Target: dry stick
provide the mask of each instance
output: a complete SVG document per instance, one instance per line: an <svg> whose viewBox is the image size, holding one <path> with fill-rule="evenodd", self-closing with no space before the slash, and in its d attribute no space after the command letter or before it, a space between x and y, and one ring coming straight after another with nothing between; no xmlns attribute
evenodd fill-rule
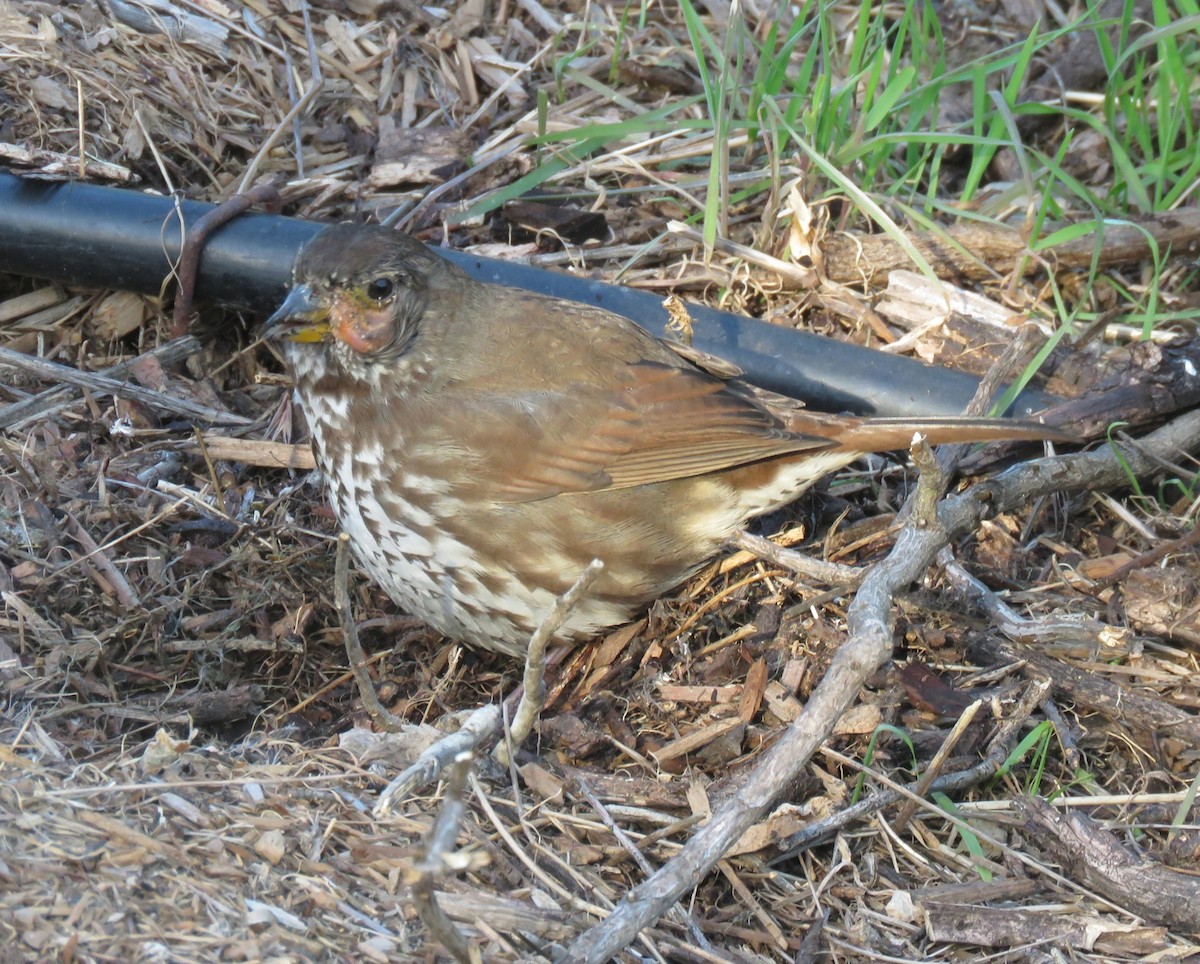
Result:
<svg viewBox="0 0 1200 964"><path fill-rule="evenodd" d="M0 429L9 428L36 417L50 414L69 404L79 395L73 386L60 385L0 408ZM164 367L173 365L200 350L200 342L194 336L186 336L165 343L154 349L134 358L124 360L97 373L102 376L114 379L125 377L143 358L151 357Z"/></svg>
<svg viewBox="0 0 1200 964"><path fill-rule="evenodd" d="M741 532L730 539L729 543L775 565L807 578L848 591L856 586L863 579L864 570L858 567L832 563L809 556L801 552L777 545L764 537L745 532Z"/></svg>
<svg viewBox="0 0 1200 964"><path fill-rule="evenodd" d="M83 548L92 565L101 570L108 580L122 606L128 608L136 608L141 606L141 599L105 551L101 549L74 515L65 511L66 530Z"/></svg>
<svg viewBox="0 0 1200 964"><path fill-rule="evenodd" d="M613 834L618 843L628 852L643 873L649 874L653 872L650 864L643 852L628 836L616 822L603 803L592 791L582 776L577 775L574 780L577 789ZM692 939L698 947L711 952L713 947L700 929L693 916L677 903L671 912L679 921L685 925Z"/></svg>
<svg viewBox="0 0 1200 964"><path fill-rule="evenodd" d="M816 288L821 280L816 270L791 262L778 259L749 247L718 236L714 245L714 250L720 253L732 255L776 274L782 280L798 288L809 289ZM703 233L682 222L672 220L667 223L667 230L670 234L686 238L697 243L704 243Z"/></svg>
<svg viewBox="0 0 1200 964"><path fill-rule="evenodd" d="M514 716L510 730L512 748L518 748L531 733L543 706L545 694L544 679L546 664L546 651L550 641L603 570L605 565L598 559L593 559L567 591L557 598L551 609L543 618L530 638L523 677L523 693ZM495 749L494 756L505 767L511 762L508 742L501 741Z"/></svg>
<svg viewBox="0 0 1200 964"><path fill-rule="evenodd" d="M72 165L83 164L85 178L115 181L123 183L131 182L134 178L133 172L119 164L87 158L80 158L69 154L6 143L0 143L0 160L8 161L18 165L23 165L40 168L40 174L49 175L60 174Z"/></svg>
<svg viewBox="0 0 1200 964"><path fill-rule="evenodd" d="M940 773L945 762L985 703L984 699L977 699L967 706L920 777L912 791L915 797L924 799L931 785ZM902 805L892 826L894 833L900 834L917 810L917 803L910 799Z"/></svg>
<svg viewBox="0 0 1200 964"><path fill-rule="evenodd" d="M993 665L997 663L1020 663L1023 676L1051 680L1056 693L1080 707L1085 707L1124 726L1158 737L1169 736L1191 746L1200 745L1200 717L1184 708L1136 689L1130 689L1092 670L1080 669L1043 654L1037 648L1006 641L993 634L981 634L967 642L967 655L979 665Z"/></svg>
<svg viewBox="0 0 1200 964"><path fill-rule="evenodd" d="M296 180L305 180L305 172L300 117L294 116L291 123L293 144L292 153L296 167ZM284 65L283 70L287 85L287 95L289 102L295 103L298 93L295 70L289 46L285 44L282 48ZM306 10L305 22L311 38L311 25Z"/></svg>
<svg viewBox="0 0 1200 964"><path fill-rule="evenodd" d="M385 731L394 733L402 730L404 721L390 713L379 701L367 668L367 659L359 641L349 594L348 556L349 536L339 532L335 562L335 605L340 618L348 660L366 710L375 724Z"/></svg>
<svg viewBox="0 0 1200 964"><path fill-rule="evenodd" d="M452 954L456 961L468 964L479 964L482 959L478 946L470 944L442 909L434 891L436 880L454 867L447 855L454 849L460 823L465 810L464 794L472 758L470 753L465 753L455 760L451 768L441 807L427 840L425 856L416 864L412 890L419 917L431 934Z"/></svg>
<svg viewBox="0 0 1200 964"><path fill-rule="evenodd" d="M1180 450L1191 451L1200 445L1200 412L1189 412L1145 438L1138 446L1121 445L1122 461L1109 448L1080 454L1044 458L1020 465L946 500L938 507L935 524L916 524L923 517L919 511L901 533L887 559L870 571L848 612L850 639L837 651L829 669L801 714L784 732L747 778L742 789L725 803L672 860L624 897L609 917L583 934L563 960L599 964L612 957L710 871L728 848L773 805L780 794L798 776L844 712L853 703L866 679L890 658L892 638L888 619L893 592L918 578L943 544L969 530L987 514L1008 511L1037 497L1068 489L1117 487L1127 481L1126 466L1135 474L1151 471L1156 463L1140 449L1172 457Z"/></svg>
<svg viewBox="0 0 1200 964"><path fill-rule="evenodd" d="M5 348L0 348L0 364L6 364L31 373L41 379L65 383L101 393L134 400L154 409L167 411L185 418L216 424L250 425L253 421L233 413L216 409L191 401L97 374L84 372L73 368Z"/></svg>
<svg viewBox="0 0 1200 964"><path fill-rule="evenodd" d="M1074 772L1079 769L1084 761L1071 727L1049 695L1041 704L1042 711L1054 728L1056 736L1064 752L1065 760L1069 769ZM1050 683L1047 679L1041 681L1049 691Z"/></svg>
<svg viewBox="0 0 1200 964"><path fill-rule="evenodd" d="M756 917L778 951L786 951L788 947L788 940L778 923L766 912L761 903L747 885L737 874L728 860L722 860L716 865L744 906Z"/></svg>
<svg viewBox="0 0 1200 964"><path fill-rule="evenodd" d="M998 596L957 562L950 546L945 546L938 552L937 559L949 584L955 593L986 614L1002 635L1016 642L1037 644L1041 646L1086 643L1098 658L1107 658L1128 652L1135 637L1131 630L1121 627L1113 627L1093 619L1051 618L1032 619L1021 617Z"/></svg>
<svg viewBox="0 0 1200 964"><path fill-rule="evenodd" d="M944 234L920 233L911 236L912 243L942 278L989 279L1021 268L1026 274L1035 270L1028 257L1028 239L1019 227L969 222L945 229ZM1103 235L1098 255L1096 232L1085 234L1043 251L1060 269L1089 266L1097 256L1099 264L1130 263L1153 255L1152 242L1159 249L1189 247L1200 234L1200 209L1191 208L1115 224L1108 222L1098 226ZM822 240L827 278L836 282L854 282L871 273L885 274L894 268L912 268L910 256L889 236L832 233ZM1046 225L1043 230L1047 233L1065 225Z"/></svg>
<svg viewBox="0 0 1200 964"><path fill-rule="evenodd" d="M1085 814L1056 812L1046 801L1033 797L1017 797L1017 808L1026 818L1023 833L1049 852L1051 858L1110 901L1119 901L1134 914L1152 922L1193 934L1200 930L1200 884L1194 874L1163 866L1148 855L1136 852Z"/></svg>

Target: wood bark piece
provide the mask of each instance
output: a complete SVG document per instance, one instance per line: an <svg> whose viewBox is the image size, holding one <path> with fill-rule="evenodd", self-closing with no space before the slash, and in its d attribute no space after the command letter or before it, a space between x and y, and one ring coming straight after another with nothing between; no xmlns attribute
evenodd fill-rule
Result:
<svg viewBox="0 0 1200 964"><path fill-rule="evenodd" d="M217 20L199 16L167 0L141 0L137 4L123 0L108 0L108 7L114 19L141 32L165 34L176 42L193 44L213 54L224 57L228 54L227 41L229 29Z"/></svg>
<svg viewBox="0 0 1200 964"><path fill-rule="evenodd" d="M222 692L202 693L181 702L195 725L201 727L213 727L251 718L260 713L265 702L265 692L262 686L254 684L232 687Z"/></svg>
<svg viewBox="0 0 1200 964"><path fill-rule="evenodd" d="M88 158L81 160L81 156L31 147L27 145L0 142L0 160L17 165L35 168L41 176L54 178L83 177L127 183L135 183L141 179L129 169L119 164Z"/></svg>
<svg viewBox="0 0 1200 964"><path fill-rule="evenodd" d="M1200 367L1200 342L1193 339L1180 345L1164 346L1140 343L1125 350L1127 364L1122 368L1098 379L1089 379L1090 385L1087 393L1044 410L1041 416L1049 424L1075 426L1081 437L1100 436L1114 420L1136 425L1200 404L1200 380L1195 376ZM1115 361L1111 352L1105 364L1113 367Z"/></svg>
<svg viewBox="0 0 1200 964"><path fill-rule="evenodd" d="M1099 247L1099 265L1136 262L1152 255L1152 240L1161 252L1169 247L1176 254L1194 254L1200 251L1200 209L1188 209L1119 223L1105 223L1102 237L1090 233L1032 255L1028 248L1028 239L1019 228L976 222L966 222L948 227L943 235L924 233L911 235L910 241L941 278L980 280L1008 275L1024 263L1025 274L1039 269L1043 261L1065 270L1090 266ZM914 264L896 241L886 234L831 234L823 240L826 276L831 282L852 283L897 269L911 270ZM1048 236L1062 225L1046 225L1043 233Z"/></svg>
<svg viewBox="0 0 1200 964"><path fill-rule="evenodd" d="M302 471L313 471L317 467L310 443L293 444L255 439L241 439L205 432L203 436L204 447L212 461L223 460L261 467Z"/></svg>
<svg viewBox="0 0 1200 964"><path fill-rule="evenodd" d="M503 933L521 932L535 935L545 940L570 940L576 932L577 913L538 907L529 902L492 895L480 890L436 890L435 897L452 920L472 926L484 923Z"/></svg>
<svg viewBox="0 0 1200 964"><path fill-rule="evenodd" d="M1053 683L1056 692L1079 706L1088 708L1137 732L1177 738L1190 746L1200 746L1200 718L1170 703L1142 693L1131 691L1093 672L1076 669L1059 660L1044 655L1035 648L1012 642L990 634L977 636L968 643L967 656L982 666L1008 662L1023 662L1027 674Z"/></svg>
<svg viewBox="0 0 1200 964"><path fill-rule="evenodd" d="M1200 877L1174 871L1142 855L1132 853L1112 834L1083 814L1059 812L1039 798L1021 798L1016 802L1027 818L1024 828L1027 835L1061 862L1070 876L1151 921L1192 933L1200 933Z"/></svg>
<svg viewBox="0 0 1200 964"><path fill-rule="evenodd" d="M1166 929L1119 923L1100 916L1050 912L1042 909L1015 909L931 903L926 907L925 924L930 941L969 944L996 947L1011 947L1046 944L1091 952L1103 949L1109 953L1148 954L1166 947Z"/></svg>

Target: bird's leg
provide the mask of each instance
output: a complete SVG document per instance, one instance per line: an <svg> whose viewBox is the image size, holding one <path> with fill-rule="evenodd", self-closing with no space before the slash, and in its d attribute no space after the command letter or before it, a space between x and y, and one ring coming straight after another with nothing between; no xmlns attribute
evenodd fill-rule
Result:
<svg viewBox="0 0 1200 964"><path fill-rule="evenodd" d="M401 731L406 723L392 714L380 703L367 669L367 659L358 637L349 596L348 556L349 536L342 532L338 535L335 571L335 607L339 613L348 660L366 710L374 723L383 731L393 733Z"/></svg>
<svg viewBox="0 0 1200 964"><path fill-rule="evenodd" d="M543 707L545 695L544 681L547 646L605 567L601 560L593 559L570 588L559 597L532 634L526 656L523 678L523 693L505 740L497 745L494 755L502 765L508 765L511 759L511 749L519 748L532 731Z"/></svg>

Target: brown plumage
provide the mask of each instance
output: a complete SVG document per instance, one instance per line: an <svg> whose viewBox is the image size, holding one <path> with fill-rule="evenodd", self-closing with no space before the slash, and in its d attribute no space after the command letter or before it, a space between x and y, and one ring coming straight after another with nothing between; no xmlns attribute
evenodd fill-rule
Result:
<svg viewBox="0 0 1200 964"><path fill-rule="evenodd" d="M595 556L606 564L602 575L559 633L564 640L582 637L627 620L638 608L691 575L752 517L794 499L817 480L867 452L906 448L917 431L935 443L1048 437L1056 433L1038 424L984 419L881 419L808 413L798 402L752 387L696 353L652 337L627 320L604 310L514 289L478 283L413 239L380 227L337 225L323 231L301 251L289 297L268 324L267 335L281 342L340 523L365 569L403 608L455 639L519 655L547 609Z"/></svg>

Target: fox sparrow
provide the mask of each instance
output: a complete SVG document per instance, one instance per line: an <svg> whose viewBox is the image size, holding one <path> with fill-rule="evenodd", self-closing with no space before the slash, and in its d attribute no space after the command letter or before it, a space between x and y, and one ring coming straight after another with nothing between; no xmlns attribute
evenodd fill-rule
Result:
<svg viewBox="0 0 1200 964"><path fill-rule="evenodd" d="M289 295L267 324L266 337L280 341L338 519L366 572L404 609L457 640L517 655L553 602L595 557L606 567L558 635L568 641L625 621L641 606L690 576L752 517L791 501L816 481L867 452L906 448L917 431L936 443L1053 436L1041 424L979 419L862 418L806 412L797 401L751 387L718 361L653 336L607 310L475 281L416 240L381 227L342 224L323 229L299 254Z"/></svg>

